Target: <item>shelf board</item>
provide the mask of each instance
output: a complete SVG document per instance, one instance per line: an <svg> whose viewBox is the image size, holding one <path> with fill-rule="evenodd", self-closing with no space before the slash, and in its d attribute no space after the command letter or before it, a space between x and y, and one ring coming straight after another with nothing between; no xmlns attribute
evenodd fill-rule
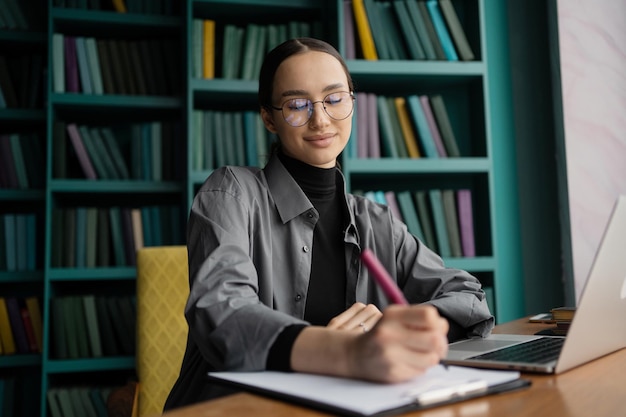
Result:
<svg viewBox="0 0 626 417"><path fill-rule="evenodd" d="M18 283L20 284L29 282L33 283L42 282L44 277L43 271L39 270L35 270L33 271L0 271L0 283Z"/></svg>
<svg viewBox="0 0 626 417"><path fill-rule="evenodd" d="M42 32L38 32L18 30L0 30L0 41L4 44L12 44L16 46L21 45L45 45L47 40L47 33Z"/></svg>
<svg viewBox="0 0 626 417"><path fill-rule="evenodd" d="M23 121L26 122L45 122L46 112L42 109L0 109L0 121L4 123L5 122L9 122L14 123Z"/></svg>
<svg viewBox="0 0 626 417"><path fill-rule="evenodd" d="M390 76L398 76L438 78L448 78L452 77L467 78L482 77L485 73L485 66L483 62L479 61L471 61L467 62L457 61L452 62L448 61L430 61L408 60L380 60L376 61L368 60L348 60L347 64L352 76L356 76L373 75L382 78Z"/></svg>
<svg viewBox="0 0 626 417"><path fill-rule="evenodd" d="M43 201L45 197L45 193L43 190L35 189L0 189L0 201Z"/></svg>
<svg viewBox="0 0 626 417"><path fill-rule="evenodd" d="M278 18L288 18L293 19L294 16L299 16L306 15L307 19L313 17L319 17L322 6L320 0L193 0L193 15L224 19L233 18L242 19L259 18L270 16L275 19Z"/></svg>
<svg viewBox="0 0 626 417"><path fill-rule="evenodd" d="M491 168L491 163L488 158L476 157L469 157L465 158L421 158L417 159L403 158L354 159L350 159L344 162L345 170L352 175L357 175L361 174L370 175L382 173L389 174L399 174L403 173L412 174L434 174L485 173L489 172Z"/></svg>
<svg viewBox="0 0 626 417"><path fill-rule="evenodd" d="M123 267L109 267L87 268L51 268L48 276L50 281L80 281L103 280L134 280L136 277L136 268L132 266L127 266Z"/></svg>
<svg viewBox="0 0 626 417"><path fill-rule="evenodd" d="M129 35L144 34L149 31L159 32L176 30L182 27L182 16L173 16L155 15L131 13L118 13L113 11L85 10L70 8L52 8L50 13L54 27L54 32L59 30L65 32L69 30L87 31L91 34L98 33L98 31L108 31L110 36L111 29L123 29L125 38Z"/></svg>
<svg viewBox="0 0 626 417"><path fill-rule="evenodd" d="M150 109L178 109L182 106L182 101L180 97L153 96L109 95L103 95L72 93L51 93L50 98L51 104L60 107L88 107L92 110L96 110L100 108L107 111L114 107L116 112L123 112L131 110Z"/></svg>
<svg viewBox="0 0 626 417"><path fill-rule="evenodd" d="M12 354L10 355L0 355L0 368L22 367L27 366L39 366L42 362L42 358L40 354Z"/></svg>
<svg viewBox="0 0 626 417"><path fill-rule="evenodd" d="M48 360L45 367L46 367L48 373L64 373L79 372L102 371L133 369L135 366L135 357L127 357L90 358L80 359L56 360Z"/></svg>
<svg viewBox="0 0 626 417"><path fill-rule="evenodd" d="M139 193L143 194L164 193L177 193L182 192L183 187L180 182L171 181L163 182L155 181L133 180L121 180L117 181L111 180L62 179L64 180L50 180L49 189L53 192L88 193Z"/></svg>

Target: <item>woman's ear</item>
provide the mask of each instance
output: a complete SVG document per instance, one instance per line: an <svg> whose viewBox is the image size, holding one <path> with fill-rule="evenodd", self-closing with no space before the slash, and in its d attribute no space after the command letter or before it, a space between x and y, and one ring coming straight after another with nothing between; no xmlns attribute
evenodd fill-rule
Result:
<svg viewBox="0 0 626 417"><path fill-rule="evenodd" d="M274 120L273 114L264 107L262 107L260 111L262 119L267 130L271 132L272 133L277 133L277 131Z"/></svg>

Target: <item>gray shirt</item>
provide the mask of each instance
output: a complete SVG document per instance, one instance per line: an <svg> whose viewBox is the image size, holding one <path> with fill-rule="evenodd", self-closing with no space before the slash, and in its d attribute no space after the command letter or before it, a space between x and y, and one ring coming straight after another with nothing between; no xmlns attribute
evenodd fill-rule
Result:
<svg viewBox="0 0 626 417"><path fill-rule="evenodd" d="M198 384L207 385L206 372L210 370L252 371L264 369L269 351L276 338L286 326L303 323L311 264L313 233L319 214L277 157L273 156L264 169L249 167L224 167L215 171L200 188L193 203L188 224L188 238L190 293L185 312L189 327L188 344L180 376L168 400L167 409L211 397L209 386L196 395L189 392L201 390ZM388 208L362 197L343 193L350 223L343 234L346 269L346 308L356 302L373 303L383 310L388 303L384 295L358 259L362 248L370 248L397 282L410 303L428 303L436 306L440 313L465 329L467 336L486 336L493 327L494 319L490 313L479 281L467 272L444 267L442 259L407 231L406 226L392 215ZM344 189L343 175L337 171Z"/></svg>

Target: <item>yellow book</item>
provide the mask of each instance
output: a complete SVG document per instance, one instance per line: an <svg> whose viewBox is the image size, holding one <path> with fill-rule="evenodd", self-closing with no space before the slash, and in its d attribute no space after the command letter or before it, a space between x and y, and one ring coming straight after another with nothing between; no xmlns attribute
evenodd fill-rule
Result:
<svg viewBox="0 0 626 417"><path fill-rule="evenodd" d="M39 352L43 352L43 341L42 318L41 311L37 297L28 297L25 299L25 303L30 316L35 338L36 344Z"/></svg>
<svg viewBox="0 0 626 417"><path fill-rule="evenodd" d="M417 143L417 138L411 124L410 119L406 105L406 101L404 97L395 97L394 102L404 139L409 157L412 158L417 158L421 157Z"/></svg>
<svg viewBox="0 0 626 417"><path fill-rule="evenodd" d="M355 22L361 46L364 58L367 60L377 60L378 58L369 22L367 16L363 0L353 0L353 9Z"/></svg>
<svg viewBox="0 0 626 417"><path fill-rule="evenodd" d="M126 13L127 11L126 5L124 0L112 0L112 4L113 4L115 10L120 13Z"/></svg>
<svg viewBox="0 0 626 417"><path fill-rule="evenodd" d="M208 79L213 79L215 76L215 21L213 20L207 19L203 21L203 78Z"/></svg>
<svg viewBox="0 0 626 417"><path fill-rule="evenodd" d="M5 298L0 296L0 339L2 343L3 354L12 354L16 352L16 348L15 341L13 337L11 325L9 319Z"/></svg>

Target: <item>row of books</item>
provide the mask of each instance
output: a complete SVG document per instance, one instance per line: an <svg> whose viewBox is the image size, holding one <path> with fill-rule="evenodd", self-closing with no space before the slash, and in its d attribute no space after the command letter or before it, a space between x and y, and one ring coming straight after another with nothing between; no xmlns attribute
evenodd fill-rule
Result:
<svg viewBox="0 0 626 417"><path fill-rule="evenodd" d="M2 417L11 417L34 416L39 415L39 401L33 400L33 393L40 389L41 373L40 369L35 371L14 373L0 377L0 403L2 406Z"/></svg>
<svg viewBox="0 0 626 417"><path fill-rule="evenodd" d="M361 158L378 158L382 157L403 158L418 158L423 157L434 158L457 157L461 156L455 133L450 121L444 100L441 95L411 95L403 97L388 97L369 93L357 92L356 97L356 150L350 149L354 156Z"/></svg>
<svg viewBox="0 0 626 417"><path fill-rule="evenodd" d="M476 58L451 0L392 0L386 1L364 0L344 0L344 31L346 42L346 58L350 59L361 58L369 60L423 60L468 61Z"/></svg>
<svg viewBox="0 0 626 417"><path fill-rule="evenodd" d="M51 299L52 346L54 347L51 357L58 359L66 359L89 358L126 355L135 355L135 320L136 309L134 296L126 295L111 296L87 294L85 295L69 295L57 297Z"/></svg>
<svg viewBox="0 0 626 417"><path fill-rule="evenodd" d="M176 140L180 125L176 122L157 122L137 123L113 127L79 125L57 121L55 127L53 174L55 178L66 178L72 175L70 161L77 161L80 168L80 176L92 180L128 180L169 181L180 177L181 168L175 155L183 153L183 149L177 149Z"/></svg>
<svg viewBox="0 0 626 417"><path fill-rule="evenodd" d="M5 30L37 30L41 31L45 26L45 21L44 8L41 0L0 0L0 29Z"/></svg>
<svg viewBox="0 0 626 417"><path fill-rule="evenodd" d="M45 180L45 160L43 140L42 136L35 133L15 133L11 134L0 134L0 189L36 189L43 188Z"/></svg>
<svg viewBox="0 0 626 417"><path fill-rule="evenodd" d="M131 266L136 265L136 251L144 247L181 244L182 238L180 206L176 205L152 205L139 208L119 207L84 207L54 208L52 214L53 240L51 264L54 267L80 267L91 268L98 267Z"/></svg>
<svg viewBox="0 0 626 417"><path fill-rule="evenodd" d="M54 0L53 5L60 8L72 8L84 10L89 10L112 11L120 13L134 13L143 14L164 15L169 16L177 12L176 7L178 2L167 0Z"/></svg>
<svg viewBox="0 0 626 417"><path fill-rule="evenodd" d="M0 354L5 355L20 354L41 353L43 349L42 317L39 300L34 296L25 297L7 296L2 296L0 299Z"/></svg>
<svg viewBox="0 0 626 417"><path fill-rule="evenodd" d="M37 250L38 246L37 231L37 219L35 213L4 213L0 215L0 271L33 271L37 269Z"/></svg>
<svg viewBox="0 0 626 417"><path fill-rule="evenodd" d="M394 215L405 223L410 233L416 236L431 249L443 257L476 257L472 200L472 192L468 189L429 189L431 190L407 191L375 191L357 192L374 201L388 206Z"/></svg>
<svg viewBox="0 0 626 417"><path fill-rule="evenodd" d="M53 77L53 91L57 93L66 93L136 95L177 95L181 90L179 72L179 50L174 39L154 39L132 40L71 36L55 32L52 37L53 51L52 59Z"/></svg>
<svg viewBox="0 0 626 417"><path fill-rule="evenodd" d="M300 21L293 21L283 24L266 24L250 23L244 27L228 23L222 24L210 19L194 19L192 33L192 77L210 79L214 78L256 80L258 76L265 54L279 44L290 38L314 36L319 35L320 31L315 23ZM221 38L221 48L216 48Z"/></svg>
<svg viewBox="0 0 626 417"><path fill-rule="evenodd" d="M114 387L75 386L69 387L54 387L49 389L46 396L51 417L81 417L85 416L94 417L108 417L107 404L107 400Z"/></svg>
<svg viewBox="0 0 626 417"><path fill-rule="evenodd" d="M9 55L4 54L0 56L0 109L7 108L16 108L31 109L43 107L44 85L44 63L42 54L36 53L18 53Z"/></svg>
<svg viewBox="0 0 626 417"><path fill-rule="evenodd" d="M267 160L271 144L275 139L275 135L266 130L258 111L233 112L210 110L194 110L193 114L194 132L191 145L193 148L191 165L193 170L209 170L226 165L235 165L264 166Z"/></svg>

